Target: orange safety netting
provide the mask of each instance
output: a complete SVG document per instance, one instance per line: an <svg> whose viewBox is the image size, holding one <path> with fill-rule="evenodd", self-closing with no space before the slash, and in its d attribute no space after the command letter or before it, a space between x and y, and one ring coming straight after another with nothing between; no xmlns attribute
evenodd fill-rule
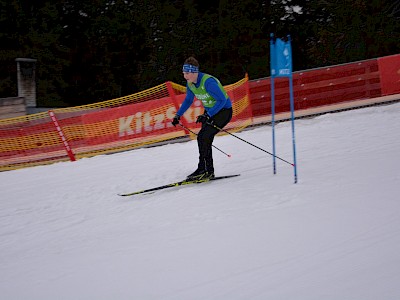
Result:
<svg viewBox="0 0 400 300"><path fill-rule="evenodd" d="M180 126L172 127L171 120L185 97L186 87L171 82L167 82L139 93L89 105L58 109L51 111L16 118L0 120L0 171L61 161L78 159L105 153L111 153L141 147L188 136L194 138ZM252 119L249 95L248 76L238 82L224 87L233 102L233 116L232 120L225 129L237 131L252 124ZM183 116L182 123L191 130L197 132L201 125L195 123L196 116L203 112L201 101L195 100L193 104Z"/></svg>

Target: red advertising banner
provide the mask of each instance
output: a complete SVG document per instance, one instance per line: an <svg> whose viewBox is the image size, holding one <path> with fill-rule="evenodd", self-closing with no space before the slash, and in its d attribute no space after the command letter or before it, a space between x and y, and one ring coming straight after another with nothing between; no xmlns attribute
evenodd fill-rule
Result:
<svg viewBox="0 0 400 300"><path fill-rule="evenodd" d="M400 93L400 54L395 55L378 58L379 71L380 75L381 84L382 96Z"/></svg>
<svg viewBox="0 0 400 300"><path fill-rule="evenodd" d="M85 139L87 143L92 145L127 140L135 141L133 140L147 138L156 135L160 135L175 131L177 130L172 126L170 121L175 114L176 110L169 97L159 99L107 109L102 111L82 115L82 119L85 131Z"/></svg>

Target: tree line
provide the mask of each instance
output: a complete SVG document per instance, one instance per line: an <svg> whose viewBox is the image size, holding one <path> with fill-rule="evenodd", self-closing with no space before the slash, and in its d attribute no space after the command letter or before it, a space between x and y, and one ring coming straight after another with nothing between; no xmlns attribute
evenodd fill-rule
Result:
<svg viewBox="0 0 400 300"><path fill-rule="evenodd" d="M291 34L294 70L301 70L400 53L400 0L224 0L214 1L176 0L94 0L90 1L68 0L0 0L0 97L16 96L17 92L15 57L37 58L37 98L39 106L69 106L87 104L131 94L157 85L169 80L185 85L180 69L186 57L193 55L199 60L201 70L215 75L225 84L234 83L248 73L251 79L269 76L269 37L271 33L283 38Z"/></svg>

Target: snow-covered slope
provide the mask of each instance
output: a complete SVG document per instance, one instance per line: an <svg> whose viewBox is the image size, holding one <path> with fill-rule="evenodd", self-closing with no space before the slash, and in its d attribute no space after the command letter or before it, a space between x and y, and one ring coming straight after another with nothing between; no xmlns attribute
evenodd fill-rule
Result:
<svg viewBox="0 0 400 300"><path fill-rule="evenodd" d="M200 299L268 299L275 300L400 299L400 103L333 114L296 121L296 140L299 183L293 184L293 167L278 160L278 174L273 176L271 156L229 135L217 137L214 144L233 156L229 158L215 151L214 156L217 175L241 173L236 178L171 189L148 195L120 197L116 194L143 189L180 180L195 169L197 161L197 145L195 141L101 156L70 163L61 163L0 173L0 299L97 299ZM289 122L277 125L277 155L292 162L291 128ZM271 128L266 126L239 133L240 137L269 151L271 147Z"/></svg>

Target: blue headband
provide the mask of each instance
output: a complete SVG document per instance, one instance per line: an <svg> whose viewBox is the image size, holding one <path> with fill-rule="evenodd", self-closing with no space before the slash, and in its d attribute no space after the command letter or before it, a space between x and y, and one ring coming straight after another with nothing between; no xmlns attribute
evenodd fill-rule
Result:
<svg viewBox="0 0 400 300"><path fill-rule="evenodd" d="M199 71L199 67L197 67L193 65L188 64L184 64L183 67L183 72L194 73L198 73Z"/></svg>

